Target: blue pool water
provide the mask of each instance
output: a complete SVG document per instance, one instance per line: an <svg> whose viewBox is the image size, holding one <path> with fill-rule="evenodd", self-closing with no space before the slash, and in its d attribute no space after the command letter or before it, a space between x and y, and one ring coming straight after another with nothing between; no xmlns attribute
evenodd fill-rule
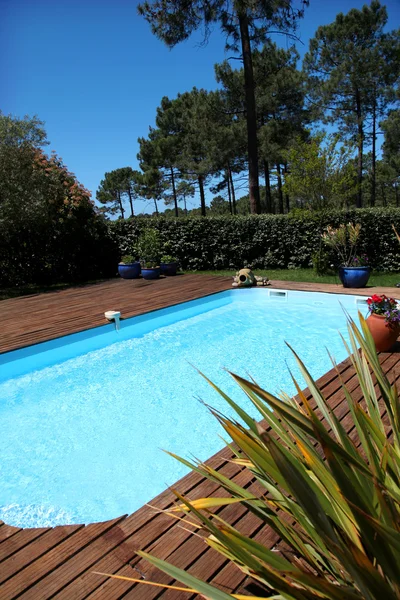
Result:
<svg viewBox="0 0 400 600"><path fill-rule="evenodd" d="M185 468L160 450L167 449L187 457L191 454L205 460L222 446L218 424L199 401L199 397L226 413L230 413L224 402L194 370L193 364L256 416L223 367L245 376L249 373L261 385L273 392L295 392L286 366L297 372L294 360L284 341L288 342L297 350L314 377L319 377L331 367L324 345L340 361L347 356L337 330L346 333L346 320L340 302L355 318L359 307L365 314L365 304L357 305L354 297L294 292L275 297L271 291L255 289L225 292L210 298L126 321L118 334L111 325L0 357L0 519L17 526L40 526L97 521L132 512L185 474Z"/></svg>

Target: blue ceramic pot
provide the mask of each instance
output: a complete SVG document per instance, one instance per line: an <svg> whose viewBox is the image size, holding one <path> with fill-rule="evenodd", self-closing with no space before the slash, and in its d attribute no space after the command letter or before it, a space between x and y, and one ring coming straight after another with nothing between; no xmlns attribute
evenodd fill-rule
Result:
<svg viewBox="0 0 400 600"><path fill-rule="evenodd" d="M161 269L161 273L162 275L171 276L175 276L177 273L178 263L174 262L170 263L161 263L160 267Z"/></svg>
<svg viewBox="0 0 400 600"><path fill-rule="evenodd" d="M161 270L160 267L148 268L146 268L142 267L142 277L147 280L150 280L159 278Z"/></svg>
<svg viewBox="0 0 400 600"><path fill-rule="evenodd" d="M125 279L133 279L138 278L141 272L141 266L139 262L136 262L128 264L124 263L119 263L118 268L118 272L121 277Z"/></svg>
<svg viewBox="0 0 400 600"><path fill-rule="evenodd" d="M365 287L369 279L371 271L371 267L367 266L351 267L339 266L339 278L343 285L343 287L350 288L361 288Z"/></svg>

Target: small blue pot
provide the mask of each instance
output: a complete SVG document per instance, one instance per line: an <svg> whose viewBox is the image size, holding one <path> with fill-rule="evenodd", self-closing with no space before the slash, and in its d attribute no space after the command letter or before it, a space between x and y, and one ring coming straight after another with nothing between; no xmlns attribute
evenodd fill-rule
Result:
<svg viewBox="0 0 400 600"><path fill-rule="evenodd" d="M142 277L147 280L150 280L159 278L161 270L161 267L147 268L142 267Z"/></svg>
<svg viewBox="0 0 400 600"><path fill-rule="evenodd" d="M371 267L367 266L351 267L339 266L339 278L343 285L343 287L350 288L361 288L365 287L369 279L371 271Z"/></svg>
<svg viewBox="0 0 400 600"><path fill-rule="evenodd" d="M124 263L119 263L118 268L118 272L121 277L125 279L134 279L139 277L141 272L141 266L139 262L136 262L128 264Z"/></svg>
<svg viewBox="0 0 400 600"><path fill-rule="evenodd" d="M170 263L161 263L160 267L161 269L161 273L162 275L171 276L175 276L177 273L178 263L174 262Z"/></svg>

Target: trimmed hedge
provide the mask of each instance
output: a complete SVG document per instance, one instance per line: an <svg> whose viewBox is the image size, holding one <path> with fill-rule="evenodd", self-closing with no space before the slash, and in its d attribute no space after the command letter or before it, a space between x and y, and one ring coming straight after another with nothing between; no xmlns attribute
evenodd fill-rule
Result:
<svg viewBox="0 0 400 600"><path fill-rule="evenodd" d="M63 282L76 282L116 276L118 259L125 254L136 254L136 246L139 234L144 228L155 227L160 231L162 242L167 243L166 253L177 256L183 269L197 270L214 269L237 269L248 265L254 268L297 268L312 267L312 255L319 249L321 241L320 234L328 224L334 226L351 221L361 223L361 241L357 252L367 254L373 267L381 271L400 271L400 246L391 227L392 222L400 233L400 208L355 209L347 212L327 212L323 216L299 211L294 215L281 215L198 217L173 219L157 218L132 218L105 223L102 219L86 217L55 224L47 223L21 224L11 227L0 221L0 286L8 287L30 284L45 284ZM337 267L340 259L331 253L327 262Z"/></svg>
<svg viewBox="0 0 400 600"><path fill-rule="evenodd" d="M15 287L31 284L45 285L64 282L73 283L115 276L119 257L119 249L110 237L107 225L103 220L96 217L67 220L62 223L37 222L31 223L15 223L11 225L0 221L0 287Z"/></svg>
<svg viewBox="0 0 400 600"><path fill-rule="evenodd" d="M121 254L135 254L138 236L144 228L155 227L160 231L163 242L168 242L168 253L177 256L183 269L197 270L216 269L236 269L248 265L254 268L306 268L312 266L312 255L319 249L321 242L321 233L328 224L336 227L341 223L353 222L362 224L358 254L366 253L374 269L381 271L400 271L400 246L392 229L392 222L400 233L400 209L392 208L375 208L344 211L330 211L322 215L299 211L294 215L224 216L218 217L166 219L162 218L131 218L109 223L110 236L118 245ZM336 267L339 263L339 258L331 253L328 262Z"/></svg>

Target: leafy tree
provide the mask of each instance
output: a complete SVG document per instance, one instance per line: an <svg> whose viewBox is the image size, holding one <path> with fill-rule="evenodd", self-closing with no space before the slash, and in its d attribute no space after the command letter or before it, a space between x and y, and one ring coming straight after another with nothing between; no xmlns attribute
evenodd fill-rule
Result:
<svg viewBox="0 0 400 600"><path fill-rule="evenodd" d="M138 196L144 199L153 201L155 208L155 214L159 216L158 202L163 200L166 192L167 186L162 173L159 169L152 167L148 167L143 173L135 172L135 190Z"/></svg>
<svg viewBox="0 0 400 600"><path fill-rule="evenodd" d="M251 212L260 213L258 171L257 123L252 56L252 50L267 39L271 29L275 32L290 33L294 30L298 17L302 16L304 6L308 4L308 0L300 0L300 8L296 8L291 0L191 0L147 0L137 8L151 25L153 33L171 47L188 38L192 33L203 25L205 29L205 39L207 39L213 23L219 23L227 41L226 46L235 51L240 50L244 68L246 113L248 146L249 188Z"/></svg>
<svg viewBox="0 0 400 600"><path fill-rule="evenodd" d="M368 120L372 121L373 165L375 161L376 121L386 113L390 106L391 96L391 89L399 75L400 45L399 32L384 33L383 29L387 21L387 13L378 0L373 0L369 6L365 5L361 10L353 9L345 15L339 13L332 24L319 27L314 38L310 42L310 49L304 60L304 69L309 76L310 98L314 105L319 105L325 121L338 124L342 139L357 142L357 208L362 205L363 154L368 132ZM373 203L375 190L371 195ZM375 178L373 166L373 183Z"/></svg>
<svg viewBox="0 0 400 600"><path fill-rule="evenodd" d="M164 97L157 113L157 123L161 127L157 129L150 129L149 139L140 138L140 151L138 156L142 170L154 169L160 172L164 183L164 190L163 199L168 204L174 202L176 213L178 206L178 198L176 180L177 176L187 181L197 180L200 192L201 212L204 217L206 211L204 186L208 178L217 168L215 163L217 154L216 148L221 137L216 138L220 123L215 107L218 97L217 93L194 89L179 95L173 100ZM167 193L168 188L172 191L172 195Z"/></svg>
<svg viewBox="0 0 400 600"><path fill-rule="evenodd" d="M105 205L104 212L112 214L121 213L121 217L124 218L125 211L124 204L124 200L128 198L131 212L131 216L134 216L134 208L133 204L134 200L138 196L135 185L137 177L139 172L134 170L130 167L124 167L112 171L105 174L105 178L101 182L99 187L96 193L96 197L99 202Z"/></svg>
<svg viewBox="0 0 400 600"><path fill-rule="evenodd" d="M176 192L176 179L181 175L177 169L177 157L180 155L182 146L182 130L179 118L175 111L171 110L172 102L168 97L163 97L160 105L157 109L156 118L156 128L149 127L149 134L148 138L138 138L140 149L138 155L138 159L143 169L150 168L159 169L163 174L166 183L168 182L172 193L170 197L164 197L164 202L168 205L174 203L175 216L178 216L178 200Z"/></svg>
<svg viewBox="0 0 400 600"><path fill-rule="evenodd" d="M109 272L109 262L114 260L113 250L106 239L105 225L96 213L89 192L67 168L60 157L53 151L49 157L43 150L47 140L43 124L37 117L21 119L0 114L0 280L3 285L14 285L24 283L46 283L65 280L69 281L89 278L96 271L95 277L114 273L114 265ZM100 240L101 247L94 248Z"/></svg>
<svg viewBox="0 0 400 600"><path fill-rule="evenodd" d="M38 157L42 155L42 147L48 144L46 133L44 129L44 123L36 117L30 117L26 116L22 119L8 115L3 115L0 111L0 214L2 218L26 219L36 211L43 207L43 196L40 191L42 187L44 179L42 170L38 168Z"/></svg>
<svg viewBox="0 0 400 600"><path fill-rule="evenodd" d="M343 208L342 203L344 202L348 205L350 199L354 193L354 165L349 159L350 150L342 146L337 147L337 141L334 136L325 140L322 136L317 136L305 142L300 139L297 140L286 154L289 167L289 171L285 180L285 188L293 197L299 208L311 208L317 210L332 207Z"/></svg>
<svg viewBox="0 0 400 600"><path fill-rule="evenodd" d="M53 151L49 157L43 152L43 146L48 144L43 122L36 117L19 119L10 115L6 116L0 113L0 218L10 222L49 221L67 216L80 206L85 205L91 211L93 210L89 192L76 179L75 175L68 170L59 156Z"/></svg>
<svg viewBox="0 0 400 600"><path fill-rule="evenodd" d="M231 209L229 203L223 197L219 195L214 197L210 204L210 208L209 211L210 215L226 215L231 214Z"/></svg>
<svg viewBox="0 0 400 600"><path fill-rule="evenodd" d="M400 109L392 110L385 121L381 123L381 127L383 130L384 134L383 153L384 159L395 171L398 176L400 176Z"/></svg>

